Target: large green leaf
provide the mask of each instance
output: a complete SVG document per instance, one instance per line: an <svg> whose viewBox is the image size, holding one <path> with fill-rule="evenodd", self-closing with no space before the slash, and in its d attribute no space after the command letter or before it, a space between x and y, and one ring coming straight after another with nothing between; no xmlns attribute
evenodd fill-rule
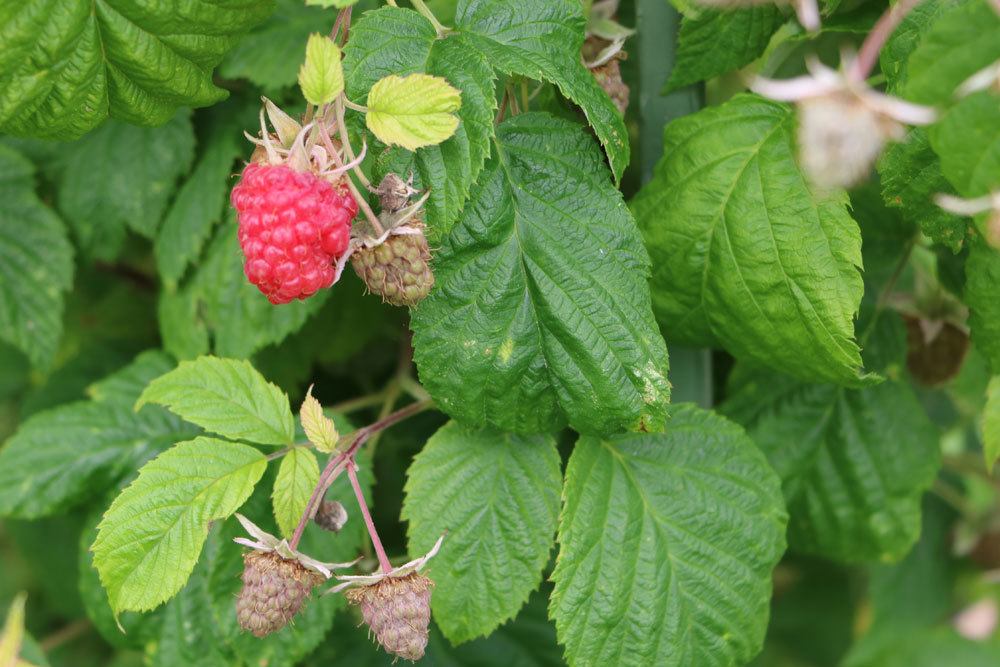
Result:
<svg viewBox="0 0 1000 667"><path fill-rule="evenodd" d="M64 224L35 196L32 164L11 148L0 145L0 339L22 350L35 366L47 366L53 359L62 331L64 294L72 285L73 255Z"/></svg>
<svg viewBox="0 0 1000 667"><path fill-rule="evenodd" d="M983 443L984 456L987 467L991 473L995 463L1000 457L1000 375L995 375L990 381L988 386L986 403L983 410L982 421Z"/></svg>
<svg viewBox="0 0 1000 667"><path fill-rule="evenodd" d="M362 99L377 80L391 74L402 75L423 72L442 77L461 91L462 103L457 113L461 121L455 135L440 145L423 148L412 154L412 165L423 186L431 190L426 206L427 221L432 242L444 237L459 214L468 197L471 185L477 178L489 153L490 139L494 134L493 117L496 106L494 73L485 57L455 37L436 41L434 29L426 19L413 11L386 7L366 14L352 29L351 38L345 49L344 67L347 73L347 91L353 98ZM403 149L394 149L400 159L405 160Z"/></svg>
<svg viewBox="0 0 1000 667"><path fill-rule="evenodd" d="M568 462L559 537L560 552L552 578L556 585L549 607L569 662L575 665L638 665L720 667L744 665L760 650L767 625L772 569L784 550L785 513L778 479L741 428L713 413L685 404L673 407L668 433L620 436L605 440L582 436Z"/></svg>
<svg viewBox="0 0 1000 667"><path fill-rule="evenodd" d="M0 10L0 113L0 133L63 139L78 138L109 116L133 123L152 125L166 122L180 106L198 107L213 104L227 95L212 83L212 69L245 32L268 15L273 7L273 0L193 0L182 3L139 3L126 0L28 0L4 3Z"/></svg>
<svg viewBox="0 0 1000 667"><path fill-rule="evenodd" d="M218 640L215 620L212 614L209 586L209 558L201 557L186 585L164 608L162 623L148 664L152 667L177 667L181 665L197 665L201 667L231 667L234 663L232 657L224 652L227 647ZM222 548L234 548L231 543Z"/></svg>
<svg viewBox="0 0 1000 667"><path fill-rule="evenodd" d="M410 554L425 554L442 534L447 536L434 562L435 591L432 599L433 613L443 633L455 644L491 634L502 623L514 617L541 580L543 567L548 562L557 522L561 484L560 459L552 436L517 436L486 429L471 429L451 421L434 434L409 468L402 518L409 521Z"/></svg>
<svg viewBox="0 0 1000 667"><path fill-rule="evenodd" d="M606 174L597 146L576 124L530 112L505 121L497 130L496 154L487 165L458 224L435 257L436 288L413 313L415 356L422 380L443 410L456 418L516 432L549 432L567 423L580 431L603 433L662 429L669 392L666 349L653 320L645 278L649 262L630 214Z"/></svg>
<svg viewBox="0 0 1000 667"><path fill-rule="evenodd" d="M669 123L664 133L664 153L652 181L641 190L632 204L653 260L653 307L668 339L701 346L714 338L735 356L803 378L850 384L859 382L860 351L853 337L853 323L862 295L860 231L848 213L844 193L822 196L811 190L795 162L794 115L787 106L742 94L724 104Z"/></svg>
<svg viewBox="0 0 1000 667"><path fill-rule="evenodd" d="M734 11L703 10L696 16L683 16L677 40L675 60L665 90L672 91L687 85L712 78L740 68L755 60L763 54L773 34L787 19L775 5L762 5Z"/></svg>
<svg viewBox="0 0 1000 667"><path fill-rule="evenodd" d="M1000 58L1000 15L988 0L966 0L936 16L909 57L906 67L907 80L903 90L906 97L920 103L937 104L950 102L956 88L972 75Z"/></svg>
<svg viewBox="0 0 1000 667"><path fill-rule="evenodd" d="M194 440L176 445L142 467L137 479L119 495L105 514L93 545L94 561L114 611L153 609L170 598L183 587L196 563L208 533L209 522L231 516L247 499L266 468L267 462L263 454L250 446L199 436Z"/></svg>
<svg viewBox="0 0 1000 667"><path fill-rule="evenodd" d="M180 176L187 172L193 157L195 139L189 112L179 112L163 127L145 128L118 121L108 122L84 138L67 146L54 166L58 173L57 203L59 210L70 224L84 251L101 259L113 259L118 255L128 228L152 239L155 234Z"/></svg>
<svg viewBox="0 0 1000 667"><path fill-rule="evenodd" d="M897 560L909 550L920 534L920 498L936 477L940 458L935 430L908 386L892 382L852 391L831 385L808 385L777 375L740 369L733 393L723 408L746 427L780 476L790 516L788 537L791 548L844 561Z"/></svg>
<svg viewBox="0 0 1000 667"><path fill-rule="evenodd" d="M984 90L963 100L949 111L930 131L930 140L935 151L940 155L943 173L961 194L968 197L980 196L996 189L1000 181L1000 96Z"/></svg>
<svg viewBox="0 0 1000 667"><path fill-rule="evenodd" d="M973 342L988 361L994 373L1000 374L1000 252L977 238L971 245L970 253L966 265L966 281L964 299L970 310L969 323Z"/></svg>
<svg viewBox="0 0 1000 667"><path fill-rule="evenodd" d="M580 57L585 25L580 3L576 0L460 0L456 10L455 23L463 42L482 53L493 67L499 71L553 83L568 98L580 106L607 153L614 177L618 181L629 162L628 134L623 120L614 104L583 64Z"/></svg>
<svg viewBox="0 0 1000 667"><path fill-rule="evenodd" d="M294 439L295 425L287 397L277 386L268 382L247 361L204 356L192 361L183 361L173 370L155 379L149 384L136 403L137 409L147 403L157 403L165 406L177 415L210 431L226 437L273 445L290 445Z"/></svg>
<svg viewBox="0 0 1000 667"><path fill-rule="evenodd" d="M96 402L108 403L124 407L132 408L149 382L173 369L176 363L169 355L160 350L148 350L139 354L131 363L99 381L88 386L86 390L87 395Z"/></svg>
<svg viewBox="0 0 1000 667"><path fill-rule="evenodd" d="M119 478L155 453L178 441L195 435L198 431L157 407L135 413L130 406L79 402L65 405L39 413L25 421L0 451L0 514L24 518L32 518L55 513L96 494L101 494Z"/></svg>
<svg viewBox="0 0 1000 667"><path fill-rule="evenodd" d="M927 27L941 14L949 10L963 0L938 0L934 2L921 2L913 6L893 32L881 50L879 56L880 69L887 79L887 89L895 93L903 88L907 79L908 58L921 42L927 31Z"/></svg>

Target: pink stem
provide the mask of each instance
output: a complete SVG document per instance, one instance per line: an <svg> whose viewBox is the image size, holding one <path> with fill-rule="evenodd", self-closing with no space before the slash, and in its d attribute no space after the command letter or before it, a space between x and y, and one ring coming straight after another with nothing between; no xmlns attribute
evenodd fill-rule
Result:
<svg viewBox="0 0 1000 667"><path fill-rule="evenodd" d="M881 49L904 18L921 0L901 0L896 4L889 8L879 19L861 46L858 56L848 74L854 81L861 82L867 79L878 59Z"/></svg>
<svg viewBox="0 0 1000 667"><path fill-rule="evenodd" d="M357 467L353 459L347 462L347 472L377 556L383 572L387 574L392 570L392 566L386 554L369 511L356 473Z"/></svg>

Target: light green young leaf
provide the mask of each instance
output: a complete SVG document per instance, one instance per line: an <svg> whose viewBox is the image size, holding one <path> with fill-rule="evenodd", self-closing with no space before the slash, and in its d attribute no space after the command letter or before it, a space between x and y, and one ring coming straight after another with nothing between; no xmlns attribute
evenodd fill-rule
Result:
<svg viewBox="0 0 1000 667"><path fill-rule="evenodd" d="M282 459L272 492L273 511L281 534L289 539L294 532L312 493L318 482L320 472L316 458L312 451L305 447L295 447Z"/></svg>
<svg viewBox="0 0 1000 667"><path fill-rule="evenodd" d="M773 34L787 19L775 5L761 5L733 11L722 11L705 8L697 17L683 16L677 40L677 48L672 69L665 90L671 91L693 83L713 78L740 68L755 60L763 54Z"/></svg>
<svg viewBox="0 0 1000 667"><path fill-rule="evenodd" d="M940 458L935 430L909 387L893 382L852 391L831 385L806 385L775 374L746 372L724 407L725 412L744 425L781 478L790 517L788 537L791 548L846 562L899 560L909 550L920 535L921 498L937 474Z"/></svg>
<svg viewBox="0 0 1000 667"><path fill-rule="evenodd" d="M977 237L970 245L970 252L965 266L966 281L964 299L970 311L969 319L972 341L987 360L994 374L1000 374L1000 252L993 248Z"/></svg>
<svg viewBox="0 0 1000 667"><path fill-rule="evenodd" d="M413 312L415 358L424 383L443 410L458 419L516 432L550 432L568 423L579 431L605 433L662 429L669 395L666 348L653 320L645 278L648 261L631 216L609 179L597 147L578 125L538 113L526 113L507 120L497 129L496 154L487 166L460 221L436 256L436 288Z"/></svg>
<svg viewBox="0 0 1000 667"><path fill-rule="evenodd" d="M38 413L23 423L0 451L0 515L29 519L54 514L95 495L102 494L122 476L153 455L178 441L193 437L198 431L161 409L154 408L135 413L131 406L106 403L76 402Z"/></svg>
<svg viewBox="0 0 1000 667"><path fill-rule="evenodd" d="M453 135L459 123L458 117L454 114L461 106L461 94L443 78L422 74L411 74L404 77L390 75L378 81L370 90L367 103L366 125L384 144L401 146L409 150L415 150L421 147L440 144Z"/></svg>
<svg viewBox="0 0 1000 667"><path fill-rule="evenodd" d="M159 403L184 419L225 437L270 445L288 445L293 442L295 429L294 418L290 409L287 396L275 385L266 381L247 361L204 356L192 361L183 361L175 369L151 382L135 404L137 410L147 403Z"/></svg>
<svg viewBox="0 0 1000 667"><path fill-rule="evenodd" d="M299 71L298 80L304 97L309 103L319 106L331 103L344 89L344 78L340 49L330 37L314 33L309 36L306 47L306 58Z"/></svg>
<svg viewBox="0 0 1000 667"><path fill-rule="evenodd" d="M22 593L15 596L7 612L3 626L0 630L0 667L16 667L20 665L19 656L25 633L24 621L25 611L26 594Z"/></svg>
<svg viewBox="0 0 1000 667"><path fill-rule="evenodd" d="M944 174L960 194L969 198L989 193L1000 185L1000 97L989 91L984 91L964 99L947 113L930 131L931 145L941 158L941 165Z"/></svg>
<svg viewBox="0 0 1000 667"><path fill-rule="evenodd" d="M57 174L57 206L71 227L85 253L104 260L114 259L120 251L128 228L148 238L154 238L180 176L186 173L193 159L195 139L189 111L182 111L161 127L145 128L118 121L108 122L84 138L67 146L54 167Z"/></svg>
<svg viewBox="0 0 1000 667"><path fill-rule="evenodd" d="M127 610L143 611L153 609L170 598L183 587L196 563L208 533L209 522L231 516L247 499L267 467L266 457L250 446L204 437L200 437L171 448L141 468L137 479L119 495L105 514L92 547L95 566L107 591L112 608L117 613Z"/></svg>
<svg viewBox="0 0 1000 667"><path fill-rule="evenodd" d="M34 191L33 168L29 161L10 148L0 145L0 261L0 339L25 352L33 365L44 368L50 364L55 354L62 332L64 294L72 286L73 266L73 252L63 222L37 198Z"/></svg>
<svg viewBox="0 0 1000 667"><path fill-rule="evenodd" d="M479 51L496 71L554 83L561 93L580 107L607 154L614 180L618 181L629 162L628 132L621 114L580 58L585 26L581 3L576 0L523 0L513 3L508 0L460 0L456 9L455 24L458 35L454 36L469 48Z"/></svg>
<svg viewBox="0 0 1000 667"><path fill-rule="evenodd" d="M937 15L910 56L906 68L907 79L903 92L906 98L922 104L943 104L952 100L955 90L973 74L1000 59L1000 16L989 0L966 0Z"/></svg>
<svg viewBox="0 0 1000 667"><path fill-rule="evenodd" d="M841 191L824 197L811 190L795 161L794 115L788 106L742 94L721 105L669 123L664 134L664 153L652 181L639 192L632 205L653 261L653 307L668 339L701 346L714 339L736 357L774 368L804 379L856 384L862 381L860 350L853 337L854 321L863 292L860 230L847 211L848 199Z"/></svg>
<svg viewBox="0 0 1000 667"><path fill-rule="evenodd" d="M319 451L328 453L334 451L339 438L334 421L325 415L322 406L311 394L312 389L311 385L300 409L300 421L307 438Z"/></svg>
<svg viewBox="0 0 1000 667"><path fill-rule="evenodd" d="M212 83L213 68L248 29L265 18L273 10L273 0L238 0L222 3L201 0L185 3L182 13L172 4L131 2L127 0L68 0L54 4L44 0L5 2L0 9L0 41L4 46L0 55L0 133L58 139L76 139L110 116L135 124L156 125L166 122L180 106L195 107L208 106L225 98L226 92Z"/></svg>
<svg viewBox="0 0 1000 667"><path fill-rule="evenodd" d="M708 411L686 404L673 407L668 431L663 435L637 434L604 439L581 437L572 453L567 468L558 540L560 551L552 578L556 584L549 607L570 665L634 665L728 667L746 664L761 649L767 625L772 570L783 552L786 517L777 477L740 427Z"/></svg>
<svg viewBox="0 0 1000 667"><path fill-rule="evenodd" d="M409 468L402 518L408 521L409 551L414 555L426 553L443 533L447 536L434 560L435 591L432 600L434 616L444 635L455 644L491 634L499 625L514 617L539 583L550 553L558 517L561 485L560 458L552 436L517 436L488 429L472 429L451 421L434 434Z"/></svg>
<svg viewBox="0 0 1000 667"><path fill-rule="evenodd" d="M987 391L987 397L982 416L982 424L984 456L988 470L992 472L994 464L1000 457L1000 375L996 375L990 381Z"/></svg>

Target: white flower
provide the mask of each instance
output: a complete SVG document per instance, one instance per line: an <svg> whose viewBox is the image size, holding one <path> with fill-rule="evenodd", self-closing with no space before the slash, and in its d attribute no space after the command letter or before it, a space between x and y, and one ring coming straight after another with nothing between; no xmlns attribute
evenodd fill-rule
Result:
<svg viewBox="0 0 1000 667"><path fill-rule="evenodd" d="M800 24L809 31L817 31L821 26L820 13L816 0L697 0L698 3L707 6L719 8L733 8L768 4L789 5L793 6Z"/></svg>
<svg viewBox="0 0 1000 667"><path fill-rule="evenodd" d="M771 99L796 102L799 113L798 138L800 158L803 169L814 183L822 187L849 187L864 179L888 140L897 141L906 135L905 125L926 125L936 119L935 109L910 103L874 90L857 77L828 68L814 58L807 62L811 75L785 80L776 80L757 77L750 88L756 92ZM845 57L844 72L855 71L851 59Z"/></svg>

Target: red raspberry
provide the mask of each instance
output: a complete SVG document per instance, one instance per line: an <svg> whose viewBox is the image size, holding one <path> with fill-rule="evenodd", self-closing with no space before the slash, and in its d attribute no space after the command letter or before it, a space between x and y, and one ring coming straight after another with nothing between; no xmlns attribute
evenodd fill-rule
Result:
<svg viewBox="0 0 1000 667"><path fill-rule="evenodd" d="M243 171L240 181L232 191L231 201L239 216L239 241L245 257L244 271L249 281L256 286L275 304L287 303L295 299L303 299L332 284L335 276L333 262L348 250L351 223L357 212L357 204L345 186L338 187L309 172L299 172L288 166L251 163Z"/></svg>

